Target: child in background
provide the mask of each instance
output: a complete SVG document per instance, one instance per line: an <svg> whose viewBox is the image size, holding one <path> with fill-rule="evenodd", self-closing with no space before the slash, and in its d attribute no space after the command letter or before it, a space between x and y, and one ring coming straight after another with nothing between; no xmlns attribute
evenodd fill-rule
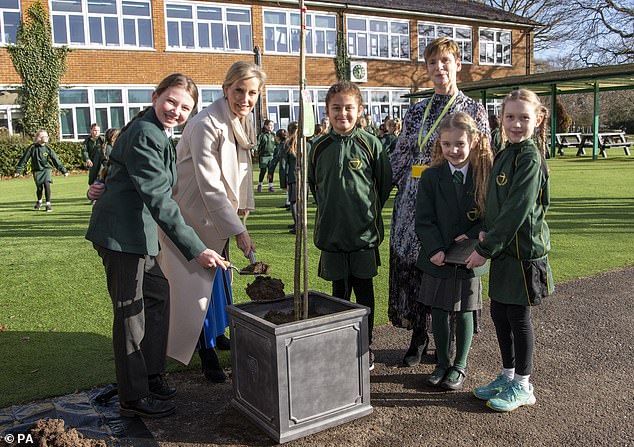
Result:
<svg viewBox="0 0 634 447"><path fill-rule="evenodd" d="M423 271L418 301L432 309L432 326L438 363L426 383L450 390L461 390L466 375L465 370L474 330L473 311L480 309L482 305L480 276L485 273L483 268L473 270L445 263L445 255L448 248L455 242L478 238L484 213L486 191L493 158L487 135L482 135L474 121L467 113L459 112L442 119L438 129L439 135L432 152L431 167L423 172L418 188L416 206L416 232L422 244L416 267ZM455 312L456 328L456 354L453 366L449 357L449 312Z"/></svg>
<svg viewBox="0 0 634 447"><path fill-rule="evenodd" d="M277 143L276 152L278 154L279 164L279 171L280 187L284 190L284 185L286 181L287 171L286 173L287 167L284 158L285 145L287 141L288 137L288 131L285 129L279 129L276 133L276 139ZM279 207L289 210L291 205L289 200L288 191L286 193L285 202Z"/></svg>
<svg viewBox="0 0 634 447"><path fill-rule="evenodd" d="M86 138L82 144L82 148L81 153L82 160L87 168L91 168L93 164L92 160L94 159L95 155L101 148L104 143L104 137L100 135L100 126L96 123L92 123L90 127L90 135Z"/></svg>
<svg viewBox="0 0 634 447"><path fill-rule="evenodd" d="M274 122L268 119L264 121L261 133L258 137L257 146L259 161L260 172L258 181L257 192L261 192L264 179L267 175L269 184L268 189L269 192L275 192L273 185L273 179L271 170L271 166L274 159L274 155L276 147L275 136L273 133Z"/></svg>
<svg viewBox="0 0 634 447"><path fill-rule="evenodd" d="M393 119L388 119L385 123L386 132L383 139L383 146L385 151L389 154L395 146L397 141L398 134L396 121Z"/></svg>
<svg viewBox="0 0 634 447"><path fill-rule="evenodd" d="M342 82L330 87L326 97L326 112L330 120L332 130L314 142L308 161L308 181L317 205L314 235L314 244L321 250L319 277L333 282L333 296L349 300L354 290L357 302L370 308L370 314L368 319L369 341L371 345L374 313L374 294L372 278L377 275L377 268L380 263L378 248L384 237L383 224L381 212L392 187L392 173L388 158L379 140L358 127L357 123L363 111L361 91L352 82ZM369 355L370 369L374 367L374 355L370 349Z"/></svg>
<svg viewBox="0 0 634 447"><path fill-rule="evenodd" d="M89 185L93 183L97 180L104 181L108 162L113 146L119 134L119 130L115 128L109 128L105 134L105 140L101 148L97 150L94 157L89 171L88 182Z"/></svg>
<svg viewBox="0 0 634 447"><path fill-rule="evenodd" d="M289 233L295 234L297 221L296 208L297 194L296 165L298 122L291 122L288 127L288 138L280 149L280 186L287 191L287 195L289 202L293 220L293 224L289 226ZM282 170L282 165L285 168Z"/></svg>
<svg viewBox="0 0 634 447"><path fill-rule="evenodd" d="M553 292L552 275L548 259L550 248L549 230L545 217L549 202L549 174L545 159L545 141L541 140L539 150L532 136L536 128L541 129L540 135L546 135L545 123L548 112L533 92L521 89L508 94L502 104L502 141L506 141L505 147L496 155L491 174L486 204L485 224L486 234L481 235L481 241L468 259L467 268L483 265L487 258L491 259L489 290L491 301L491 314L495 327L504 369L492 382L474 390L475 397L487 401L487 406L497 411L511 411L523 405L532 405L536 402L533 385L529 383L533 362L534 338L530 306L537 305Z"/></svg>
<svg viewBox="0 0 634 447"><path fill-rule="evenodd" d="M31 160L31 168L36 187L36 194L37 200L34 207L36 211L41 209L42 201L42 193L44 189L46 203L45 208L47 212L52 212L51 201L52 166L62 172L64 176L68 176L68 172L61 162L53 149L46 145L49 140L49 136L46 130L40 130L34 135L33 144L26 149L17 166L14 176L17 177L22 173L28 161Z"/></svg>

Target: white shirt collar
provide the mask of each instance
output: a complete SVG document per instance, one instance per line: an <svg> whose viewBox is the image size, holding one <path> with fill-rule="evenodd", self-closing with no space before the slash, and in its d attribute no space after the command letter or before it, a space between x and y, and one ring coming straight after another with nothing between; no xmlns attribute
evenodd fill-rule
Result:
<svg viewBox="0 0 634 447"><path fill-rule="evenodd" d="M462 172L463 176L463 185L466 181L467 174L469 166L469 165L468 161L462 168L457 168L449 162L448 162L452 176L456 170Z"/></svg>

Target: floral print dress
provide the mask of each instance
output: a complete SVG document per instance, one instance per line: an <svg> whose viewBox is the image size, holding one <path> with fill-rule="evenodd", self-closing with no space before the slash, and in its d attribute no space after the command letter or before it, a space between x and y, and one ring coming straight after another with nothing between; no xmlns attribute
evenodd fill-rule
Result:
<svg viewBox="0 0 634 447"><path fill-rule="evenodd" d="M389 156L393 174L393 181L398 190L395 198L390 233L390 268L388 317L394 326L410 329L414 328L427 329L427 314L420 303L416 301L419 294L422 272L415 267L420 249L420 243L415 231L415 216L416 200L419 178L412 178L412 165L416 163L430 164L432 148L438 136L436 128L421 150L418 143L421 126L423 127L421 137L422 141L451 99L451 95L440 95L436 94L417 103L409 109L404 119L402 132L395 147ZM490 134L487 113L482 104L459 92L444 116L461 111L468 113L474 120L480 130L490 139ZM432 101L427 118L423 123L425 111L430 101Z"/></svg>

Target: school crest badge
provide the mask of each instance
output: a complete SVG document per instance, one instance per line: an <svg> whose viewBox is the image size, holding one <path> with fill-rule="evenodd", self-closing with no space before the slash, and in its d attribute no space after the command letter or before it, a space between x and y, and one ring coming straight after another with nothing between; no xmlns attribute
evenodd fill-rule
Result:
<svg viewBox="0 0 634 447"><path fill-rule="evenodd" d="M472 222L478 219L480 215L480 214L477 208L473 208L466 213L467 219Z"/></svg>
<svg viewBox="0 0 634 447"><path fill-rule="evenodd" d="M502 172L502 173L496 176L496 184L499 186L505 186L508 182L508 178L504 172Z"/></svg>
<svg viewBox="0 0 634 447"><path fill-rule="evenodd" d="M355 171L360 169L363 167L363 163L360 159L356 158L355 159L351 159L349 162L349 166L351 170Z"/></svg>

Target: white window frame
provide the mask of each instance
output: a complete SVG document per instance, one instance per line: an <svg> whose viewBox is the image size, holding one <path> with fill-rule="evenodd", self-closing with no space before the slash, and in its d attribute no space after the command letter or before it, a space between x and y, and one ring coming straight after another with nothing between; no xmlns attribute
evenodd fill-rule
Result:
<svg viewBox="0 0 634 447"><path fill-rule="evenodd" d="M424 51L426 46L434 39L440 37L449 37L457 43L461 51L461 60L462 64L473 64L473 31L471 26L436 22L418 21L417 25L418 45L418 61L424 61ZM433 36L426 36L422 35L421 26L433 27ZM470 37L468 38L457 37L457 33L459 30L468 31ZM439 28L444 28L451 29L451 33L441 32L439 34ZM464 51L468 46L469 52ZM470 58L465 57L470 55Z"/></svg>
<svg viewBox="0 0 634 447"><path fill-rule="evenodd" d="M362 94L364 98L364 114L371 114L373 122L378 125L383 122L388 115L394 118L399 118L403 119L409 106L409 100L400 97L411 92L405 88L371 88L369 89L362 89ZM387 101L377 99L376 95L387 95Z"/></svg>
<svg viewBox="0 0 634 447"><path fill-rule="evenodd" d="M294 33L298 35L300 31L299 12L292 10L277 8L263 8L262 14L264 50L266 54L299 55L299 45L296 49L292 48L293 38ZM306 16L306 46L307 54L311 56L335 58L337 51L337 17L335 13L319 12L308 12ZM266 24L266 13L285 14L285 24ZM287 51L279 51L276 37L278 32L283 32L287 40ZM334 19L334 28L324 27L317 26L317 18L323 18ZM325 44L325 52L317 52L317 34L323 35ZM273 30L274 41L272 50L267 40L267 31ZM332 33L329 40L328 33ZM295 22L291 19L295 18Z"/></svg>
<svg viewBox="0 0 634 447"><path fill-rule="evenodd" d="M481 27L479 30L479 65L512 66L512 31L508 29L487 28ZM493 41L483 39L483 32L493 32ZM505 56L505 47L508 47L508 62L504 62ZM502 40L504 35L508 35L508 43L504 43ZM493 58L493 62L487 62L487 56L491 54ZM499 61L497 55L501 55Z"/></svg>
<svg viewBox="0 0 634 447"><path fill-rule="evenodd" d="M99 12L89 12L88 0L79 0L81 11L70 12L53 10L53 0L49 0L49 7L54 46L67 46L71 48L130 50L149 51L154 50L152 8L151 0L115 0L116 12L111 13ZM106 30L104 24L107 19L115 19L117 23L117 31L118 43L106 43ZM73 18L77 20L81 19L81 28L83 32L83 42L71 42L70 22ZM100 20L102 43L91 43L91 20ZM123 14L124 2L127 7L137 4L147 8L148 15ZM140 36L139 29L141 21L147 22L150 28L148 33L150 40L149 45L140 45ZM126 37L125 30L131 24L134 28L134 44L125 44ZM57 36L64 33L54 26L58 20L63 20L65 24L65 34L63 42L56 42ZM61 4L65 0L59 0Z"/></svg>
<svg viewBox="0 0 634 447"><path fill-rule="evenodd" d="M253 19L251 7L234 4L222 4L213 2L200 2L171 0L164 3L165 33L165 37L166 51L193 52L226 53L247 53L251 54L253 51ZM200 32L200 26L210 26L213 24L218 24L222 25L223 31L223 47L213 47L211 40L209 41L210 47L205 47L201 46ZM190 7L192 12L192 18L186 19L172 18L168 17L168 5ZM203 8L219 8L221 11L222 19L218 20L206 19L198 19L198 7ZM193 46L186 46L182 45L182 24L185 22L192 22ZM168 26L173 23L177 23L179 32L179 46L171 45L169 41L170 37ZM230 21L227 17L230 11L248 12L249 22ZM238 36L239 48L229 48L229 34L235 26L237 28ZM249 48L243 48L240 27L244 27L250 31Z"/></svg>
<svg viewBox="0 0 634 447"><path fill-rule="evenodd" d="M409 20L354 15L350 14L346 14L346 39L348 51L352 58L392 60L409 61L411 57ZM364 30L351 30L349 24L350 19L365 21L365 26ZM372 22L383 22L387 24L387 31L371 31ZM399 50L405 43L407 50L405 56L401 56L401 50L397 56L393 54L394 47L392 43L396 38ZM393 24L407 25L407 33L395 33L392 29ZM382 38L387 38L387 56L380 56L380 50L381 46L380 42ZM357 50L362 46L365 41L365 54Z"/></svg>
<svg viewBox="0 0 634 447"><path fill-rule="evenodd" d="M15 27L16 38L17 36L17 30L21 22L21 0L16 0L17 4L17 8L0 8L0 46L4 46L8 44L12 44L16 42L9 40L9 36L6 32L6 16L10 14L18 14L18 21Z"/></svg>
<svg viewBox="0 0 634 447"><path fill-rule="evenodd" d="M83 103L73 103L63 104L58 100L60 112L60 117L59 126L61 138L68 141L77 141L81 140L87 136L89 132L89 127L91 123L98 122L104 131L109 127L113 127L111 119L112 107L123 107L123 124L127 123L136 114L137 109L141 109L151 105L151 94L148 102L139 102L131 101L128 93L132 90L146 90L150 93L154 91L155 85L67 85L61 87L59 91L78 90L87 90L87 102ZM98 90L121 90L122 102L96 102L95 93ZM77 109L89 108L89 119L87 124L88 128L81 132L77 129ZM62 113L72 113L72 117L73 131L72 135L62 134ZM97 118L97 109L102 109L107 108L108 123L99 122Z"/></svg>

